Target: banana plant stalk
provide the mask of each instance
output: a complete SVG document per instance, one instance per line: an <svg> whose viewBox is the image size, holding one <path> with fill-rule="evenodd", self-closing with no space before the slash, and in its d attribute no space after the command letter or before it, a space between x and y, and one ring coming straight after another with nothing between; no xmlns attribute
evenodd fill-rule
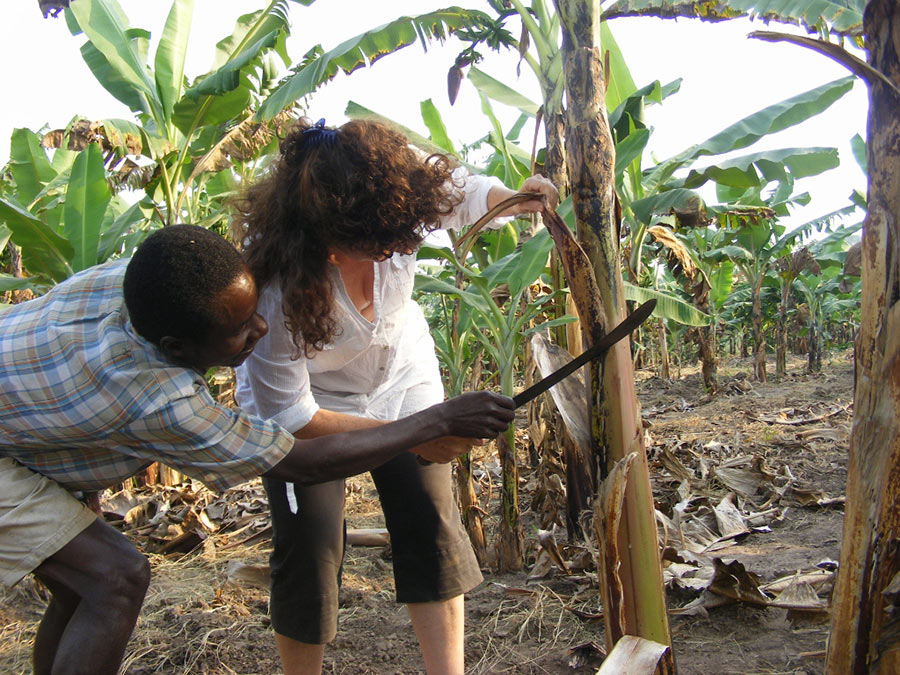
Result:
<svg viewBox="0 0 900 675"><path fill-rule="evenodd" d="M563 29L563 54L569 105L567 113L567 158L579 239L583 242L589 254L577 256L577 242L570 242L563 254L573 295L579 307L579 318L591 343L597 340L604 329L614 326L625 316L625 291L621 273L614 199L615 180L613 172L615 153L604 104L605 90L603 59L600 43L600 3L595 0L555 0ZM618 555L618 560L604 559L604 568L600 571L607 645L610 650L623 635L636 635L664 645L671 645L663 587L652 495L628 341L621 341L611 349L602 365L591 366L592 433L603 478L615 467L626 467L623 500L613 537L618 545L603 548ZM658 672L675 672L671 648L662 655ZM555 226L554 240L565 238L568 229ZM606 522L600 524L609 532L615 524ZM556 216L545 211L545 222Z"/></svg>
<svg viewBox="0 0 900 675"><path fill-rule="evenodd" d="M864 5L863 32L866 40L867 60L875 73L887 75L893 90L877 82L870 82L867 149L868 183L868 211L864 222L862 244L862 301L856 353L856 380L840 566L835 588L825 672L829 674L900 673L900 650L896 649L900 577L900 480L900 391L896 385L900 355L900 317L897 310L897 271L900 266L900 190L897 183L900 161L896 139L900 133L896 93L900 87L900 66L895 37L900 29L900 6L889 0L872 0Z"/></svg>

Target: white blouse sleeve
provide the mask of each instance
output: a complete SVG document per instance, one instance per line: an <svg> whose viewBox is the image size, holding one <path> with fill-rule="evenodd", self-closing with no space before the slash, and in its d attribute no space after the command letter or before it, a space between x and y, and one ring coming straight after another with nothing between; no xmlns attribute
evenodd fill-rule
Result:
<svg viewBox="0 0 900 675"><path fill-rule="evenodd" d="M503 186L502 182L498 177L468 174L464 167L460 166L453 171L453 179L455 184L462 185L461 191L463 196L463 201L449 214L439 220L440 229L449 229L458 230L475 222L488 211L488 204L487 199L490 189L495 186ZM510 220L509 216L493 219L486 227L490 229L498 229Z"/></svg>
<svg viewBox="0 0 900 675"><path fill-rule="evenodd" d="M268 321L269 333L258 342L252 354L236 371L237 379L236 399L241 407L261 417L273 420L292 433L307 425L319 408L311 392L306 358L301 354L297 359L291 359L297 352L290 333L286 327L281 305L281 291L270 285L260 294L258 312Z"/></svg>

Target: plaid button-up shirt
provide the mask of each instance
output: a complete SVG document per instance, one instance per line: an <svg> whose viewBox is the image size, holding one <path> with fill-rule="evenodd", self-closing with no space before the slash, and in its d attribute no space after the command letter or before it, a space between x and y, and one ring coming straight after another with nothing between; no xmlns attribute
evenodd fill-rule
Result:
<svg viewBox="0 0 900 675"><path fill-rule="evenodd" d="M135 333L127 319L122 289L126 260L94 267L58 285L45 295L0 312L0 453L72 489L101 489L120 482L155 461L163 462L219 490L255 477L277 464L292 449L293 436L276 424L215 403L200 373L169 363L161 351Z"/></svg>

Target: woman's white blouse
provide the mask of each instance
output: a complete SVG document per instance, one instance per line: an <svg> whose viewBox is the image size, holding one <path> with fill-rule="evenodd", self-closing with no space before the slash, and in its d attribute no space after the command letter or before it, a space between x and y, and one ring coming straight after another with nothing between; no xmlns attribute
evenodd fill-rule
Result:
<svg viewBox="0 0 900 675"><path fill-rule="evenodd" d="M328 410L381 419L396 419L406 391L419 385L440 386L438 364L428 326L420 307L411 299L416 269L416 254L394 256L387 260L375 263L373 293L374 318L371 323L359 313L348 297L337 268L330 268L335 290L335 311L341 331L333 341L310 358L299 355L284 321L279 283L269 284L261 291L258 312L268 321L269 331L242 366L236 369L236 399L243 410L275 421L293 433L305 426L320 407ZM464 187L464 201L439 223L442 229L457 229L474 222L487 211L487 193L493 185L503 185L498 179L468 175Z"/></svg>

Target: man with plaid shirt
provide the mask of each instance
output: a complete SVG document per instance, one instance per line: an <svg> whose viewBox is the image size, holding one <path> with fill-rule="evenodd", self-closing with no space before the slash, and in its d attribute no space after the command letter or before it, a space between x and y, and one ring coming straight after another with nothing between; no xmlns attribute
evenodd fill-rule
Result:
<svg viewBox="0 0 900 675"><path fill-rule="evenodd" d="M209 393L203 374L212 366L237 366L245 360L268 327L256 310L256 285L237 252L219 236L196 226L170 226L149 236L130 260L103 264L73 277L41 297L0 312L0 583L10 586L32 571L51 591L52 598L37 633L34 648L34 673L116 673L150 581L147 560L123 537L72 496L69 491L105 489L159 460L220 490L260 475L307 484L367 471L410 449L430 461L447 462L469 446L447 437L490 437L513 420L512 400L485 392L463 395L396 422L366 430L301 441L271 421L218 405Z"/></svg>

